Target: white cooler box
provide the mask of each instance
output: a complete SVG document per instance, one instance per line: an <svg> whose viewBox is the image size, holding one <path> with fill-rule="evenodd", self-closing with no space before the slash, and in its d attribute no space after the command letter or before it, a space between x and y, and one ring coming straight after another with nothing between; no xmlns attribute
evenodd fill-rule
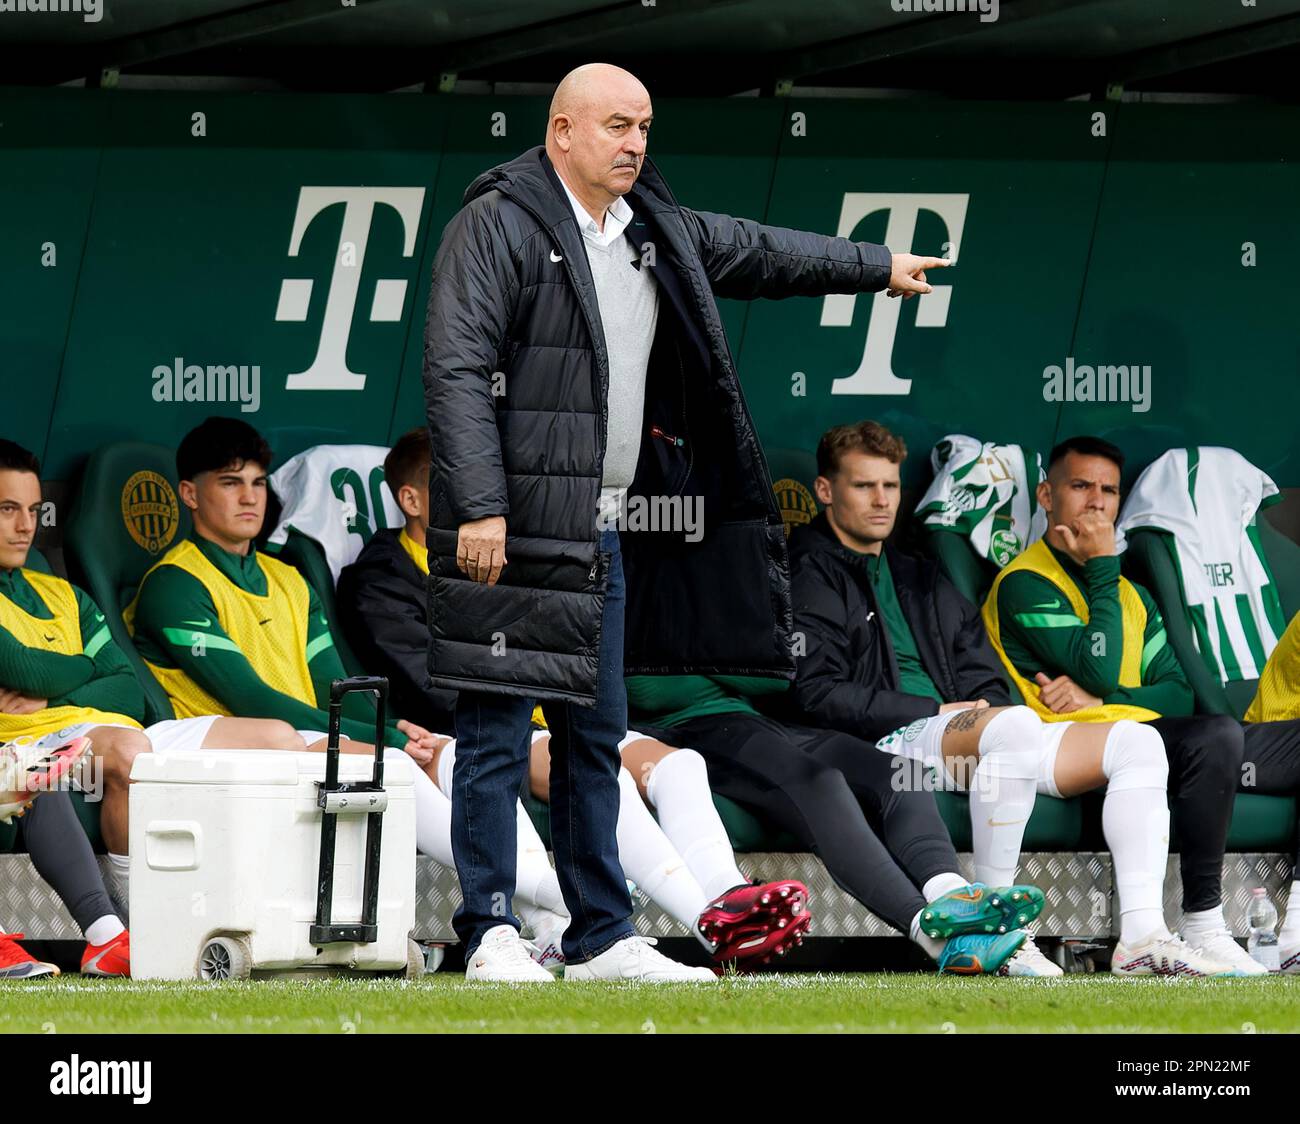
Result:
<svg viewBox="0 0 1300 1124"><path fill-rule="evenodd" d="M419 947L409 938L415 919L415 825L409 761L385 763L384 784L388 799L382 825L376 941L312 945L309 932L316 919L322 816L316 797L327 767L325 753L203 750L141 755L135 759L130 790L130 921L134 979L243 978L251 971L328 967L375 971L403 969L413 975L423 968ZM362 919L367 814L340 814L337 819L331 922L356 923ZM345 753L340 758L339 782L366 781L372 775L373 757Z"/></svg>

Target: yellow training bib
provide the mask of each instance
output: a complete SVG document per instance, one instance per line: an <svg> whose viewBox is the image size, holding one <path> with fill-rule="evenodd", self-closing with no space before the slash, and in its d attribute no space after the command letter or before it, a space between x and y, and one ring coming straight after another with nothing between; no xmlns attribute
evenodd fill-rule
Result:
<svg viewBox="0 0 1300 1124"><path fill-rule="evenodd" d="M54 616L50 620L33 616L5 596L0 595L0 624L26 647L64 655L81 655L86 652L80 626L80 615L75 592L69 582L57 577L25 569L20 572ZM80 723L128 726L139 729L141 724L131 717L87 707L66 705L46 708L31 715L0 714L0 743L23 737L38 737Z"/></svg>
<svg viewBox="0 0 1300 1124"><path fill-rule="evenodd" d="M161 566L176 566L201 581L217 610L217 621L199 620L178 622L178 629L167 631L166 641L192 644L196 653L213 645L241 652L260 679L273 689L314 707L316 703L307 655L310 596L306 582L293 567L260 553L256 559L267 581L267 595L260 596L239 588L215 567L192 541L186 540L176 545L145 575L139 591L124 615L133 635L136 607L147 586L149 576ZM159 667L151 663L147 664L167 692L178 719L215 714L228 717L234 713L180 669ZM206 632L216 622L230 639L215 639Z"/></svg>
<svg viewBox="0 0 1300 1124"><path fill-rule="evenodd" d="M1026 570L1047 579L1068 600L1075 615L1085 624L1089 621L1088 605L1082 593L1054 556L1044 540L1040 540L1015 558L997 574L982 609L982 616L992 644L1008 673L1029 706L1046 722L1076 721L1085 722L1110 722L1125 719L1144 721L1160 717L1158 713L1143 707L1126 704L1104 704L1064 713L1055 713L1040 700L1040 686L1022 677L1006 655L1000 635L997 598L1001 583L1011 573ZM1119 686L1132 689L1141 685L1141 663L1147 617L1140 595L1130 582L1121 576L1119 580L1119 592L1122 615L1123 641Z"/></svg>
<svg viewBox="0 0 1300 1124"><path fill-rule="evenodd" d="M1300 717L1300 612L1291 621L1268 660L1258 684L1257 692L1244 717L1247 723L1289 720Z"/></svg>

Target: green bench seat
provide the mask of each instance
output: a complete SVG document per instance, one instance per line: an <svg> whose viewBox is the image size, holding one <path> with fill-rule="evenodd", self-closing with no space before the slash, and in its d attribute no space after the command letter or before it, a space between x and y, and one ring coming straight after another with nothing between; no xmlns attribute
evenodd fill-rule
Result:
<svg viewBox="0 0 1300 1124"><path fill-rule="evenodd" d="M1100 827L1100 794L1065 800L1039 796L1025 833L1024 851L1106 850ZM1226 850L1232 852L1291 853L1296 837L1297 815L1296 802L1289 797L1254 794L1237 794ZM736 852L799 853L802 849L789 833L769 828L757 815L725 797L714 794L714 802ZM935 794L939 811L958 851L970 851L971 838L967 799L963 795L941 791ZM75 792L71 795L75 810L97 854L105 851L99 828L100 805ZM528 795L523 802L544 841L550 846L549 806ZM21 850L18 834L19 819L0 826L0 855ZM1177 852L1177 837L1170 845Z"/></svg>
<svg viewBox="0 0 1300 1124"><path fill-rule="evenodd" d="M1107 851L1101 829L1101 793L1069 799L1038 796L1022 843L1024 851ZM1234 852L1277 852L1290 854L1295 844L1297 820L1296 802L1290 797L1253 794L1237 794L1226 850ZM714 794L714 803L736 852L798 853L804 850L789 833L768 827L756 814L725 797ZM939 791L934 793L941 816L958 851L970 851L972 846L967 797L961 794ZM550 844L549 807L529 794L523 802L545 843ZM1171 850L1179 850L1177 837L1171 841Z"/></svg>

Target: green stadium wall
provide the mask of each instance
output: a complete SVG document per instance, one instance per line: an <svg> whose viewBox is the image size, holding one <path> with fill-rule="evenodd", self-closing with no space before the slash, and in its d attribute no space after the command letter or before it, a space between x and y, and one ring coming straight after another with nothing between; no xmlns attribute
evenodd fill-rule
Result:
<svg viewBox="0 0 1300 1124"><path fill-rule="evenodd" d="M1042 448L1069 432L1099 432L1130 448L1136 469L1169 446L1193 443L1234 445L1286 488L1300 485L1294 422L1300 360L1297 207L1300 191L1300 109L1285 107L744 98L658 101L649 150L684 205L880 243L929 254L958 243L957 265L933 276L935 295L900 303L878 296L721 303L731 345L776 476L805 457L827 425L874 416L902 432L915 452L904 479L913 488L929 473L924 451L949 431ZM421 361L425 292L440 234L474 175L540 141L546 99L460 96L325 96L0 90L0 358L6 406L0 432L35 448L51 481L69 480L96 445L130 437L172 443L208 413L240 414L269 435L281 459L319 442L385 443L422 420ZM1073 363L1151 368L1148 402L1059 402L1044 395L1045 368ZM258 368L258 410L233 402L157 402L157 369L194 365ZM346 214L357 249L349 265L340 252Z"/></svg>

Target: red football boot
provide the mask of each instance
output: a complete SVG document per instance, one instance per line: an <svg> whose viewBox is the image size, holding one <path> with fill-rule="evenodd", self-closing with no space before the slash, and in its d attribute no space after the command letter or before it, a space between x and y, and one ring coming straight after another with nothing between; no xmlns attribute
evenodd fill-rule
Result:
<svg viewBox="0 0 1300 1124"><path fill-rule="evenodd" d="M83 954L80 971L84 975L102 977L130 977L130 958L129 929L124 931L104 945L94 946L88 943Z"/></svg>
<svg viewBox="0 0 1300 1124"><path fill-rule="evenodd" d="M737 961L740 968L753 968L785 954L791 948L800 945L811 928L807 886L796 880L782 880L773 882L741 885L730 889L710 903L696 921L697 933L718 961Z"/></svg>
<svg viewBox="0 0 1300 1124"><path fill-rule="evenodd" d="M44 976L56 976L61 973L56 965L38 961L16 942L23 937L23 933L0 933L0 979L29 979Z"/></svg>

